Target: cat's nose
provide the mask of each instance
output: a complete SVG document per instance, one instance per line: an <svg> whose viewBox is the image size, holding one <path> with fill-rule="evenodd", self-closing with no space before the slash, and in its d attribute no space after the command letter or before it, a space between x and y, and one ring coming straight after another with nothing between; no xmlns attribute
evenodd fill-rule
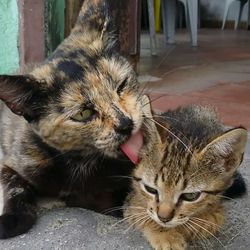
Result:
<svg viewBox="0 0 250 250"><path fill-rule="evenodd" d="M121 134L127 135L131 134L132 131L134 127L134 123L133 122L130 118L126 117L122 117L119 121L119 125L115 127L115 131Z"/></svg>
<svg viewBox="0 0 250 250"><path fill-rule="evenodd" d="M157 214L158 217L161 222L166 223L172 220L174 216L174 210L169 211L159 210Z"/></svg>

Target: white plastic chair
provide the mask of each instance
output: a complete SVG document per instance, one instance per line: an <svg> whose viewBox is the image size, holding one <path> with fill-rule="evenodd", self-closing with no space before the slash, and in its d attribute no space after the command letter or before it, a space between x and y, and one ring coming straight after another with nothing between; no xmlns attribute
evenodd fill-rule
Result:
<svg viewBox="0 0 250 250"><path fill-rule="evenodd" d="M249 0L225 0L225 7L223 20L222 29L222 31L225 27L226 22L230 6L231 6L233 2L240 2L240 5L238 13L235 19L235 25L234 27L236 31L238 28L239 22L241 21L242 13L243 9L245 5L248 1Z"/></svg>
<svg viewBox="0 0 250 250"><path fill-rule="evenodd" d="M163 26L164 32L166 39L169 44L174 43L175 29L175 25L176 5L175 0L162 0L162 6ZM198 15L198 0L178 0L183 3L185 11L185 16L187 25L190 31L191 41L192 46L197 46L197 37ZM154 0L147 0L148 8L149 25L150 37L150 46L152 55L156 55L156 37L155 28L154 23L155 25L154 8Z"/></svg>
<svg viewBox="0 0 250 250"><path fill-rule="evenodd" d="M166 41L171 44L175 42L175 26L176 4L176 0L162 0L162 7L163 25L164 33L166 37ZM184 4L186 17L186 21L190 31L191 41L191 45L193 46L197 46L197 42L198 22L198 0L178 0L180 1Z"/></svg>

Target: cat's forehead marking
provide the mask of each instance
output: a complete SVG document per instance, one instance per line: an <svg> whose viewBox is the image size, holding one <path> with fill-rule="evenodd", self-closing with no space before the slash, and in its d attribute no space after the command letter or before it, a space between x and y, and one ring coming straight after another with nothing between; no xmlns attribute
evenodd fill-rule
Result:
<svg viewBox="0 0 250 250"><path fill-rule="evenodd" d="M68 61L62 61L58 63L57 68L60 72L61 71L67 76L72 79L82 79L84 74L82 73L84 73L83 69L80 65L73 61Z"/></svg>

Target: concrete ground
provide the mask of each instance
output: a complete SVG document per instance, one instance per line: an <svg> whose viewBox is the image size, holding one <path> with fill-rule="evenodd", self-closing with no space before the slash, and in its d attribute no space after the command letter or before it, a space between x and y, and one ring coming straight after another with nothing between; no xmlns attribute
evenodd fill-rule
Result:
<svg viewBox="0 0 250 250"><path fill-rule="evenodd" d="M143 35L142 44L142 53L141 62L139 67L141 83L146 92L151 95L154 108L158 110L164 110L191 103L199 103L213 105L218 111L219 115L226 125L232 126L243 125L250 129L250 31L239 31L201 30L199 34L199 48L193 48L189 46L187 33L181 32L177 35L177 44L173 46L165 46L162 35L158 37L158 57L150 57L148 35ZM0 241L0 249L28 250L39 249L85 249L89 250L96 249L105 249L109 250L118 249L151 249L140 233L128 228L124 223L118 223L116 219L81 209L63 208L41 208L39 219L35 227L28 233L9 240ZM250 198L248 195L240 199L225 201L227 209L227 219L225 225L215 238L211 237L209 241L197 243L189 248L193 249L236 250L240 249L245 250L250 249ZM248 185L250 184L250 168L248 167L250 159L250 144L248 144L246 156L241 168L241 172L244 176Z"/></svg>

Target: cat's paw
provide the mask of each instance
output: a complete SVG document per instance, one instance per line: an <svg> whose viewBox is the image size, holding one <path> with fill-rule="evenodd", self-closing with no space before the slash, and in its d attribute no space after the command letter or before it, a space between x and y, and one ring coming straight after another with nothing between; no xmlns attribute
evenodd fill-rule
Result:
<svg viewBox="0 0 250 250"><path fill-rule="evenodd" d="M175 242L169 241L167 239L163 240L154 242L151 242L152 247L156 250L183 250L187 249L187 245L186 242L178 241L178 239L175 240Z"/></svg>
<svg viewBox="0 0 250 250"><path fill-rule="evenodd" d="M36 219L34 215L28 214L20 214L16 215L12 214L4 214L0 216L0 239L4 239L16 236L24 233L28 231L32 226L35 222Z"/></svg>
<svg viewBox="0 0 250 250"><path fill-rule="evenodd" d="M171 232L160 232L157 234L151 234L148 238L148 239L152 246L155 250L183 250L187 249L187 244L183 236L180 234L176 232L175 233Z"/></svg>

